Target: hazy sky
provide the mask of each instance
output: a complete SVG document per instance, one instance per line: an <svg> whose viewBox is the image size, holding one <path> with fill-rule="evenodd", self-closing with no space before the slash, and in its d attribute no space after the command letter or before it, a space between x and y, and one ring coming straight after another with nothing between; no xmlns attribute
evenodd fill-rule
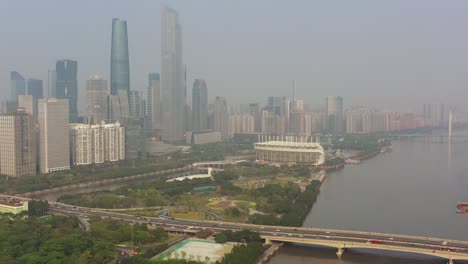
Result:
<svg viewBox="0 0 468 264"><path fill-rule="evenodd" d="M292 80L296 80L296 94L314 107L321 107L326 95L342 95L347 106L356 104L374 106L384 109L421 110L421 103L440 101L466 108L468 95L468 1L462 0L439 1L427 0L355 0L351 1L273 0L188 0L184 1L126 0L28 0L0 0L0 94L6 96L9 92L9 71L16 70L27 77L41 78L47 86L47 69L54 69L56 59L70 58L78 61L80 96L84 95L85 81L90 74L101 74L108 80L110 76L110 42L112 17L127 20L129 38L131 89L145 90L148 72L160 72L161 4L167 4L178 11L183 31L184 62L188 68L188 87L190 92L194 78L206 78L210 98L219 95L226 96L229 103L256 102L265 103L267 95L292 95Z"/></svg>

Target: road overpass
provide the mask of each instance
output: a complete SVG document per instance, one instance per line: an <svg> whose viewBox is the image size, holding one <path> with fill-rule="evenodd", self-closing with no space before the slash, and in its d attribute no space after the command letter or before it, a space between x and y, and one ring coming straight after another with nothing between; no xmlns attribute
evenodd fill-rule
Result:
<svg viewBox="0 0 468 264"><path fill-rule="evenodd" d="M32 198L30 197L35 197L53 193L61 192L99 186L120 183L122 182L138 180L146 178L154 177L181 172L194 169L195 167L189 164L188 166L160 171L140 174L118 178L106 179L95 181L81 183L69 185L53 188L35 191L20 194L17 196Z"/></svg>
<svg viewBox="0 0 468 264"><path fill-rule="evenodd" d="M341 256L346 249L371 249L404 252L426 255L449 260L449 263L458 260L468 261L468 241L463 241L435 238L368 232L362 232L346 230L338 230L295 227L256 225L239 223L208 221L199 221L158 217L148 217L129 215L92 208L73 206L60 203L51 203L49 210L51 214L59 214L73 216L98 216L104 218L115 219L125 221L132 223L144 223L162 227L168 232L176 233L193 234L202 229L210 229L214 231L218 231L229 230L236 231L244 229L248 229L259 233L266 243L276 242L291 243L297 243L321 246L332 247L337 249L337 255Z"/></svg>

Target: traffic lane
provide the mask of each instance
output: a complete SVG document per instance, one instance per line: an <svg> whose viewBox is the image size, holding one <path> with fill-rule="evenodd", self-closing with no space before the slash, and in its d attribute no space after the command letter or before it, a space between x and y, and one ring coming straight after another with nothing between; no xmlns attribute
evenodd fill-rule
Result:
<svg viewBox="0 0 468 264"><path fill-rule="evenodd" d="M393 245L408 246L423 248L439 249L441 245L434 243L427 243L434 241L422 240L387 240L389 237L382 237L362 236L344 237L345 233L337 234L326 231L316 231L300 232L303 230L293 229L280 229L268 228L268 231L261 227L253 230L261 233L266 231L272 234L276 232L280 232L286 236L293 235L300 236L300 235L309 237L320 236L321 239L339 239L342 241L347 241L351 242L354 241L365 242L368 240L374 240L378 238L383 239L385 244ZM158 224L164 224L185 230L187 230L186 224L203 229L210 228L220 230L230 229L231 230L240 230L245 227L241 225L223 223L222 227L218 227L222 225L215 225L196 221L154 218L150 219L149 217L141 217L110 212L102 211L97 211L89 210L91 211L89 215L97 214L101 216L114 218L115 219L124 219L140 223L152 222ZM73 214L78 215L81 213L86 213L89 211L81 208L72 207L66 209ZM463 252L468 251L468 249L461 247L455 247L451 245L445 248L450 248L459 252Z"/></svg>

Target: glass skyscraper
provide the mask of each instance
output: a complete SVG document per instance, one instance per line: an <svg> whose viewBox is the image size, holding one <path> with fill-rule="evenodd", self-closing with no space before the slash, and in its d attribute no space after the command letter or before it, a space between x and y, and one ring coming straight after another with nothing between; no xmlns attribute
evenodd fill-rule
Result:
<svg viewBox="0 0 468 264"><path fill-rule="evenodd" d="M68 99L69 107L69 122L73 123L78 121L78 113L77 109L78 97L77 69L77 61L71 60L59 60L56 64L56 98L61 99Z"/></svg>
<svg viewBox="0 0 468 264"><path fill-rule="evenodd" d="M10 73L11 91L10 100L16 102L18 101L18 95L26 95L26 81L18 72L14 71Z"/></svg>
<svg viewBox="0 0 468 264"><path fill-rule="evenodd" d="M184 70L182 62L182 34L177 12L165 6L162 10L162 46L161 55L162 59L161 76L162 94L161 98L162 108L162 140L171 142L184 140L185 138L186 92L184 81Z"/></svg>
<svg viewBox="0 0 468 264"><path fill-rule="evenodd" d="M199 131L208 129L208 97L207 86L205 80L200 79L196 79L193 84L192 99L192 131Z"/></svg>
<svg viewBox="0 0 468 264"><path fill-rule="evenodd" d="M118 90L130 91L130 85L129 78L130 80L129 69L129 59L128 44L127 25L126 21L118 19L113 19L112 24L111 56L111 88L110 86L111 95L116 95Z"/></svg>

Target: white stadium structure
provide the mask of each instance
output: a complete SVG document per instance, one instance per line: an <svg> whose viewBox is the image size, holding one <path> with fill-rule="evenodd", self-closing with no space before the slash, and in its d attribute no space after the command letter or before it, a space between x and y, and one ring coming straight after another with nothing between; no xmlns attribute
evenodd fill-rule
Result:
<svg viewBox="0 0 468 264"><path fill-rule="evenodd" d="M301 142L279 141L269 141L256 143L255 144L256 159L257 163L272 163L295 164L313 165L314 166L322 165L325 161L325 155L323 147L319 143L311 142Z"/></svg>

